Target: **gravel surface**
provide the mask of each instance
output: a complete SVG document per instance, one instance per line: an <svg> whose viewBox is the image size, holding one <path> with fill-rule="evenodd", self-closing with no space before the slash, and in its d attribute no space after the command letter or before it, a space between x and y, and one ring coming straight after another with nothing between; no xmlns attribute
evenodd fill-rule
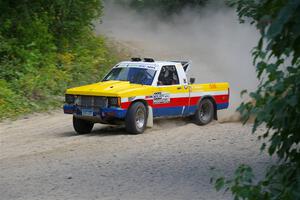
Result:
<svg viewBox="0 0 300 200"><path fill-rule="evenodd" d="M235 167L240 163L252 164L259 175L270 162L269 158L258 150L260 145L255 136L251 135L251 124L243 126L239 123L220 123L216 122L204 127L200 127L186 120L179 119L173 120L160 120L155 122L155 127L140 135L127 135L123 126L116 127L100 125L96 126L91 134L83 135L75 135L72 126L72 116L55 112L51 114L40 114L19 120L0 123L0 135L1 139L0 154L0 192L2 200L19 199L33 200L44 199L113 199L137 200L144 199L160 199L164 200L185 199L191 200L196 199L214 200L221 199L231 199L230 193L216 192L210 182L213 173L209 168L214 167L226 175L231 175Z"/></svg>

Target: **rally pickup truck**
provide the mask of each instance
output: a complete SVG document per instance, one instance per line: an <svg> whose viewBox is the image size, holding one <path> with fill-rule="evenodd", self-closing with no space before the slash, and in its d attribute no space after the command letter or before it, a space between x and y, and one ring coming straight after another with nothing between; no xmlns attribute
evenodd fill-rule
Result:
<svg viewBox="0 0 300 200"><path fill-rule="evenodd" d="M194 84L195 80L193 77L188 82L186 74L190 67L190 62L180 61L156 61L150 58L142 59L138 58L134 58L130 61L122 62L113 67L111 71L106 75L102 81L94 84L68 89L65 96L64 113L73 115L73 126L76 132L80 134L90 133L93 129L94 123L113 124L125 123L127 132L134 134L138 134L143 133L146 127L153 127L153 118L178 117L185 117L192 116L196 124L201 125L205 125L209 123L213 120L217 120L217 111L228 108L229 104L229 83L217 83Z"/></svg>

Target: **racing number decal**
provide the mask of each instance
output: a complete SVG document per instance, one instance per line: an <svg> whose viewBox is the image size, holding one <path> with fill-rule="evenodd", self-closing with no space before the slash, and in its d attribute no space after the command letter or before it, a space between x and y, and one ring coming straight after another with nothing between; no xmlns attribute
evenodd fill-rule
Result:
<svg viewBox="0 0 300 200"><path fill-rule="evenodd" d="M217 89L216 84L212 83L213 84L209 84L210 89L216 89L216 87Z"/></svg>
<svg viewBox="0 0 300 200"><path fill-rule="evenodd" d="M156 104L161 104L170 103L170 94L168 93L156 92L158 93L154 93L153 98L153 103Z"/></svg>

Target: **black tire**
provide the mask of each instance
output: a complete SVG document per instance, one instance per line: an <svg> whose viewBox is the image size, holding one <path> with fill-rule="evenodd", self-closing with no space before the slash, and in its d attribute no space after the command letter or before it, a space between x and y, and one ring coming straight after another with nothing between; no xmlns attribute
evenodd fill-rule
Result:
<svg viewBox="0 0 300 200"><path fill-rule="evenodd" d="M146 128L147 118L147 110L145 106L142 102L136 102L131 106L127 112L126 118L125 119L126 131L133 134L139 134L143 133Z"/></svg>
<svg viewBox="0 0 300 200"><path fill-rule="evenodd" d="M203 99L199 104L196 112L194 117L195 121L196 124L200 125L204 125L208 124L213 120L215 111L215 108L213 103L212 100L208 99Z"/></svg>
<svg viewBox="0 0 300 200"><path fill-rule="evenodd" d="M74 116L73 117L73 126L75 130L78 134L86 134L91 133L92 129L93 129L94 123L92 123L92 122L81 119Z"/></svg>

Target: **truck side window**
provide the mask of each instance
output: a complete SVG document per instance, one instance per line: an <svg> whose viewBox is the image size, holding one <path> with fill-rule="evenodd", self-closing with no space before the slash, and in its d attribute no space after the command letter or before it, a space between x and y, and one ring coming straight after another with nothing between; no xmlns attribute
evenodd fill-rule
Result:
<svg viewBox="0 0 300 200"><path fill-rule="evenodd" d="M175 66L169 65L171 66L163 66L161 70L160 74L158 78L158 85L175 85L179 84L179 79L177 71Z"/></svg>

